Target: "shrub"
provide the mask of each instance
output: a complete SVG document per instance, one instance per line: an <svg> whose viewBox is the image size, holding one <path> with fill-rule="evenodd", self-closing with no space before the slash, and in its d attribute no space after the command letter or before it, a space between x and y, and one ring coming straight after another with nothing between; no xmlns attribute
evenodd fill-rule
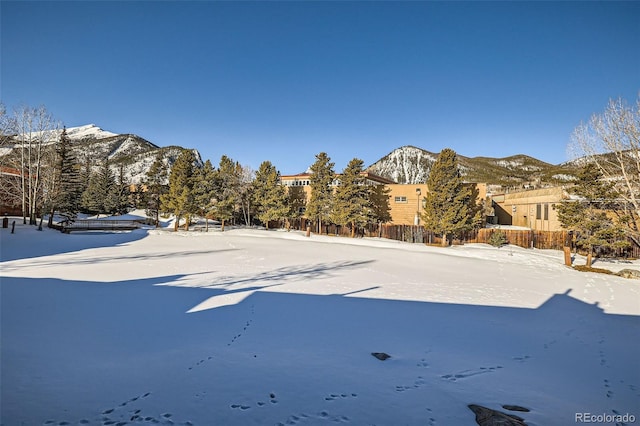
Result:
<svg viewBox="0 0 640 426"><path fill-rule="evenodd" d="M509 243L508 242L506 235L503 231L498 230L498 231L493 232L490 236L488 240L488 243L493 246L498 248Z"/></svg>

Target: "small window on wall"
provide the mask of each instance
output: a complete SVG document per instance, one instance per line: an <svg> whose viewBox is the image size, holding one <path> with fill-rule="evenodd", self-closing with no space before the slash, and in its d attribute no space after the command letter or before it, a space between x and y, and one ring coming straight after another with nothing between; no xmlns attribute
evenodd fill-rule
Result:
<svg viewBox="0 0 640 426"><path fill-rule="evenodd" d="M544 207L544 220L549 220L549 204L545 204Z"/></svg>
<svg viewBox="0 0 640 426"><path fill-rule="evenodd" d="M538 220L542 219L542 206L541 204L537 204L536 209L536 219Z"/></svg>
<svg viewBox="0 0 640 426"><path fill-rule="evenodd" d="M395 202L398 203L407 203L407 197L405 196L396 196L395 198Z"/></svg>

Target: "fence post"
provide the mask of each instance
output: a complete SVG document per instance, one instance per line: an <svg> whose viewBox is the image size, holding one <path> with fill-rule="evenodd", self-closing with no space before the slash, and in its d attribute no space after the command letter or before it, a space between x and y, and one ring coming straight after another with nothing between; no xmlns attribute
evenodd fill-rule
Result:
<svg viewBox="0 0 640 426"><path fill-rule="evenodd" d="M568 266L572 266L571 252L572 234L571 232L567 232L565 235L564 242L564 246L563 248L565 265Z"/></svg>

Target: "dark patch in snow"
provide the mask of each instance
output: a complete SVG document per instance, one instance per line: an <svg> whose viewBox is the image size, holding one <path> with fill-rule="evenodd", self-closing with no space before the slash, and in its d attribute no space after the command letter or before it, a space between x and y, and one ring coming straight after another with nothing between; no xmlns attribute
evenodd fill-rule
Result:
<svg viewBox="0 0 640 426"><path fill-rule="evenodd" d="M527 426L523 418L511 414L507 414L502 412L485 407L473 404L467 406L476 414L476 423L481 426Z"/></svg>
<svg viewBox="0 0 640 426"><path fill-rule="evenodd" d="M392 357L386 353L382 352L373 352L370 354L379 360L384 361Z"/></svg>

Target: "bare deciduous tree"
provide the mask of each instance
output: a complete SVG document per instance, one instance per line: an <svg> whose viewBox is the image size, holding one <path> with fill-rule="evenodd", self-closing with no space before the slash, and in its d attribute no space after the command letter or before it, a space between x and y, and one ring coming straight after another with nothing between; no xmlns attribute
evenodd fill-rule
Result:
<svg viewBox="0 0 640 426"><path fill-rule="evenodd" d="M36 224L36 218L43 196L44 171L43 166L47 150L51 150L57 139L59 126L44 106L35 108L23 106L15 109L13 121L15 125L15 146L18 150L18 169L20 173L20 185L19 192L21 199L23 220L24 224L28 215L30 224Z"/></svg>
<svg viewBox="0 0 640 426"><path fill-rule="evenodd" d="M597 165L603 176L608 181L614 183L613 190L617 199L617 208L615 212L631 232L637 236L640 229L640 96L631 107L623 99L611 100L602 114L594 114L588 122L580 124L573 132L568 150L571 158L580 162L592 162Z"/></svg>

